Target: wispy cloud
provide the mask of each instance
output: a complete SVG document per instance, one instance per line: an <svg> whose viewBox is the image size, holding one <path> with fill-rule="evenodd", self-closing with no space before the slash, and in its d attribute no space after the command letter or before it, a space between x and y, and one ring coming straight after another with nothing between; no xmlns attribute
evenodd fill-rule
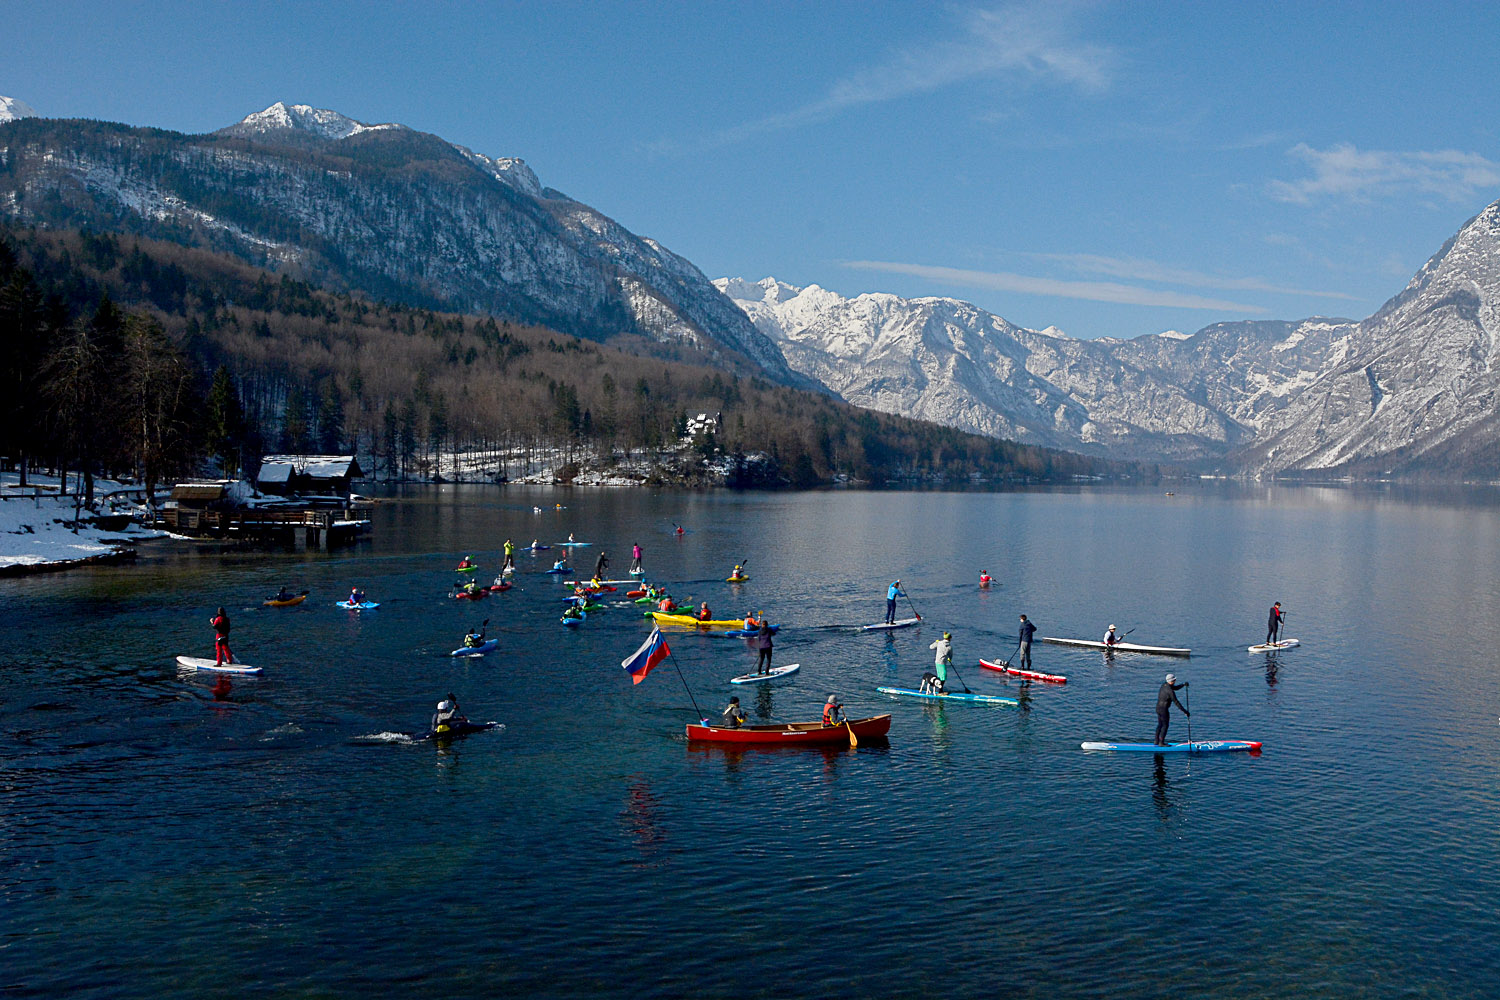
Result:
<svg viewBox="0 0 1500 1000"><path fill-rule="evenodd" d="M1268 310L1259 306L1180 293L1109 282L1068 281L1003 272L988 272L927 265L876 261L846 261L843 266L859 270L902 274L924 278L948 285L1131 305L1183 308L1247 314L1265 314Z"/></svg>
<svg viewBox="0 0 1500 1000"><path fill-rule="evenodd" d="M1100 93L1108 87L1118 61L1112 48L1080 39L1073 24L1072 5L1036 2L960 12L957 36L909 46L882 62L837 81L823 97L801 106L723 129L697 144L659 143L653 147L660 152L725 145L763 134L827 120L847 110L937 91L957 84L981 78L1006 77L1021 81L1061 84L1086 93Z"/></svg>
<svg viewBox="0 0 1500 1000"><path fill-rule="evenodd" d="M1300 289L1277 285L1259 277L1229 277L1173 267L1149 259L1127 258L1088 254L1056 254L1025 252L1023 256L1061 262L1081 272L1195 288L1210 288L1350 300L1356 300L1356 296L1341 292Z"/></svg>
<svg viewBox="0 0 1500 1000"><path fill-rule="evenodd" d="M1472 201L1482 189L1500 187L1500 164L1474 153L1451 150L1400 152L1373 150L1362 151L1350 144L1340 144L1326 150L1317 150L1301 142L1290 150L1288 155L1309 165L1313 175L1299 180L1270 182L1270 193L1275 199L1304 205L1321 198L1341 198L1360 200L1418 192L1437 196L1456 202Z"/></svg>

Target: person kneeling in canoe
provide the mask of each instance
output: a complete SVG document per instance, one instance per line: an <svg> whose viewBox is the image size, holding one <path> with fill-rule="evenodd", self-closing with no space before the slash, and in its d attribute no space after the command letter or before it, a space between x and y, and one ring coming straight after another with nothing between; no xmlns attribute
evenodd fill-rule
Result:
<svg viewBox="0 0 1500 1000"><path fill-rule="evenodd" d="M830 694L823 710L822 722L824 726L837 726L844 722L846 718L841 705L834 694Z"/></svg>
<svg viewBox="0 0 1500 1000"><path fill-rule="evenodd" d="M941 638L930 644L929 648L935 650L934 674L937 679L937 693L945 693L947 668L953 664L953 650L950 632L944 632Z"/></svg>
<svg viewBox="0 0 1500 1000"><path fill-rule="evenodd" d="M1175 674L1168 673L1159 690L1156 708L1157 716L1157 725L1154 742L1158 746L1165 746L1170 719L1170 708L1174 703L1189 718L1191 713L1176 699L1175 691L1187 687L1188 681L1177 685Z"/></svg>
<svg viewBox="0 0 1500 1000"><path fill-rule="evenodd" d="M738 728L746 722L746 716L740 705L740 700L738 696L732 696L722 714L722 726L726 728Z"/></svg>
<svg viewBox="0 0 1500 1000"><path fill-rule="evenodd" d="M699 609L696 616L698 621L705 622L712 619L712 614L708 605L705 603L700 605Z"/></svg>

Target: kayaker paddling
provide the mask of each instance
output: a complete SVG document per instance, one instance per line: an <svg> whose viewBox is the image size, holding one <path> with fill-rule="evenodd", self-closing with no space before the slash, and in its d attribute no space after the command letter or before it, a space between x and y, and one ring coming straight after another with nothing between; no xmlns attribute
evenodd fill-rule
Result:
<svg viewBox="0 0 1500 1000"><path fill-rule="evenodd" d="M981 588L987 588L992 584L992 579L986 571L982 571L979 580L979 584Z"/></svg>
<svg viewBox="0 0 1500 1000"><path fill-rule="evenodd" d="M356 585L351 587L351 592L348 601L349 605L357 605L365 602L365 592Z"/></svg>
<svg viewBox="0 0 1500 1000"><path fill-rule="evenodd" d="M1113 648L1122 641L1122 637L1117 634L1117 625L1111 624L1108 628L1102 640L1106 649Z"/></svg>
<svg viewBox="0 0 1500 1000"><path fill-rule="evenodd" d="M445 728L457 723L464 723L468 721L461 713L455 696L450 692L446 698L438 703L432 721L431 729L435 732L443 732Z"/></svg>
<svg viewBox="0 0 1500 1000"><path fill-rule="evenodd" d="M1188 686L1188 682L1177 684L1175 674L1168 673L1159 689L1156 706L1157 724L1154 741L1156 746L1165 746L1170 720L1170 708L1174 704L1190 719L1190 713L1177 698L1175 692Z"/></svg>
<svg viewBox="0 0 1500 1000"><path fill-rule="evenodd" d="M215 629L215 666L221 666L226 663L232 664L234 660L229 645L230 622L224 607L219 607L215 616L210 621L210 625Z"/></svg>
<svg viewBox="0 0 1500 1000"><path fill-rule="evenodd" d="M708 605L704 603L700 605L696 617L699 622L705 622L711 620L713 616Z"/></svg>

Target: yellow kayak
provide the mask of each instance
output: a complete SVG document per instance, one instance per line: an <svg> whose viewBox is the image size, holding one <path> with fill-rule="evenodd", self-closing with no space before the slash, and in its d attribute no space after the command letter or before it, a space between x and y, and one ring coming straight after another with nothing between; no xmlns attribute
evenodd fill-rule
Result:
<svg viewBox="0 0 1500 1000"><path fill-rule="evenodd" d="M743 575L739 576L733 576L726 578L726 582L735 583L747 581L749 579L748 575Z"/></svg>
<svg viewBox="0 0 1500 1000"><path fill-rule="evenodd" d="M682 615L659 612L652 612L652 616L657 622L674 625L739 629L744 627L744 619L701 621L690 615Z"/></svg>

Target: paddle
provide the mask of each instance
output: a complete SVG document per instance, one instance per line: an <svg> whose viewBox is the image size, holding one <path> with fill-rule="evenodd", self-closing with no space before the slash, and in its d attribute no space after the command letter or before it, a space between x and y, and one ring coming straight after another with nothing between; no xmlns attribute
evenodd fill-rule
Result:
<svg viewBox="0 0 1500 1000"><path fill-rule="evenodd" d="M1022 643L1018 641L1017 649L1008 657L1002 661L1003 665L1008 668L1011 668L1010 658L1016 656L1019 651Z"/></svg>
<svg viewBox="0 0 1500 1000"><path fill-rule="evenodd" d="M908 594L903 589L902 594L906 599L915 617L920 620L922 617L915 607L914 604Z"/></svg>
<svg viewBox="0 0 1500 1000"><path fill-rule="evenodd" d="M846 717L843 721L848 730L850 747L853 748L858 748L858 742L854 730Z"/></svg>
<svg viewBox="0 0 1500 1000"><path fill-rule="evenodd" d="M477 635L479 638L479 642L475 644L478 645L484 641L484 631L491 619L487 618L481 623L480 629L470 632L469 635ZM465 637L467 640L468 636Z"/></svg>
<svg viewBox="0 0 1500 1000"><path fill-rule="evenodd" d="M947 668L952 671L963 687L965 693L972 693L960 676L959 676L955 666L951 663L947 664Z"/></svg>
<svg viewBox="0 0 1500 1000"><path fill-rule="evenodd" d="M1188 739L1189 746L1192 742L1191 731L1190 696L1190 684L1185 682L1184 686L1185 690L1185 708L1187 717Z"/></svg>

